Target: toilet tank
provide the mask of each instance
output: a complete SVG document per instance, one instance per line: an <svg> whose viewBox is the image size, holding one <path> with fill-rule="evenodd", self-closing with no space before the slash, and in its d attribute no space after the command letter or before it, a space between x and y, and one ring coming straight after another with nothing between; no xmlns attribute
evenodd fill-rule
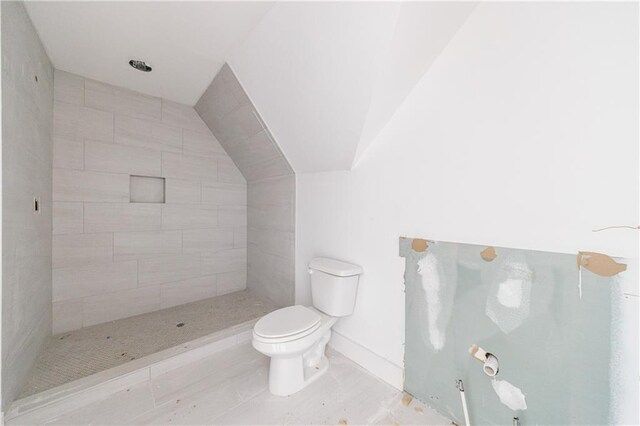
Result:
<svg viewBox="0 0 640 426"><path fill-rule="evenodd" d="M313 306L328 315L336 317L348 316L352 314L354 309L359 277L364 272L360 266L329 258L319 257L311 260L309 264L309 269L311 285L312 301Z"/></svg>

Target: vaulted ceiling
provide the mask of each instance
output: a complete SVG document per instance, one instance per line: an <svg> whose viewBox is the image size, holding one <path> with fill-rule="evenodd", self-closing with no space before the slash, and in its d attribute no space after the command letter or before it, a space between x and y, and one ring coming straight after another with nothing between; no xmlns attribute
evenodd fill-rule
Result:
<svg viewBox="0 0 640 426"><path fill-rule="evenodd" d="M26 2L26 7L55 68L190 105L195 104L226 60L229 64L292 166L297 173L352 169L375 138L475 8L475 2L163 2ZM127 63L132 57L150 61L154 69L147 74L131 69Z"/></svg>

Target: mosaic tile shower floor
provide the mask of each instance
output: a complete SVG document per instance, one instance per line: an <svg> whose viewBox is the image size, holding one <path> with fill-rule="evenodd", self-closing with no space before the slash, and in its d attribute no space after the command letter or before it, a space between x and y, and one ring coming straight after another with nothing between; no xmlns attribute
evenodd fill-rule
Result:
<svg viewBox="0 0 640 426"><path fill-rule="evenodd" d="M243 323L253 321L278 308L272 303L258 297L246 290L118 320L60 334L53 336L33 368L29 380L17 398L23 398L122 364Z"/></svg>

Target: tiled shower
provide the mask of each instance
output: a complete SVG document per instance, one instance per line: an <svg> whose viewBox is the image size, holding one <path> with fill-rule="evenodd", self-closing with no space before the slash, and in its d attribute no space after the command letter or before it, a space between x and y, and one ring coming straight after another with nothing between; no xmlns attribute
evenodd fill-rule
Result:
<svg viewBox="0 0 640 426"><path fill-rule="evenodd" d="M275 142L271 134L230 68L225 64L198 102L195 108L236 164L247 181L248 195L247 204L248 276L248 287L256 291L283 306L292 304L294 300L294 284L295 178L293 170Z"/></svg>
<svg viewBox="0 0 640 426"><path fill-rule="evenodd" d="M193 108L125 90L56 70L54 83L53 158L53 331L58 333L235 291L246 289L246 180ZM163 196L155 202L136 202L132 189L137 176L158 178Z"/></svg>
<svg viewBox="0 0 640 426"><path fill-rule="evenodd" d="M3 205L3 293L3 343L13 348L3 360L3 407L13 400L27 380L38 355L45 350L51 336L245 290L277 307L294 303L295 177L292 169L230 68L225 64L194 108L59 70L54 70L21 3L2 4L3 81L3 176L4 180Z"/></svg>
<svg viewBox="0 0 640 426"><path fill-rule="evenodd" d="M2 406L6 407L19 391L37 357L51 334L51 219L52 147L51 143L54 71L23 6L18 3L8 2L1 5L2 53L2 178L3 182L2 201L2 345L5 349L2 359ZM35 212L36 197L40 208Z"/></svg>

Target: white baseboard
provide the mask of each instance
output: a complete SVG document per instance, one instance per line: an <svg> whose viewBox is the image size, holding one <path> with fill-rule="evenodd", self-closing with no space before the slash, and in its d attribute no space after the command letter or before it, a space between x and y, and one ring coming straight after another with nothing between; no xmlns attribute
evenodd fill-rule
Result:
<svg viewBox="0 0 640 426"><path fill-rule="evenodd" d="M404 374L403 368L371 351L370 349L366 348L332 329L332 336L329 342L329 346L342 354L390 385L399 390L403 389Z"/></svg>

